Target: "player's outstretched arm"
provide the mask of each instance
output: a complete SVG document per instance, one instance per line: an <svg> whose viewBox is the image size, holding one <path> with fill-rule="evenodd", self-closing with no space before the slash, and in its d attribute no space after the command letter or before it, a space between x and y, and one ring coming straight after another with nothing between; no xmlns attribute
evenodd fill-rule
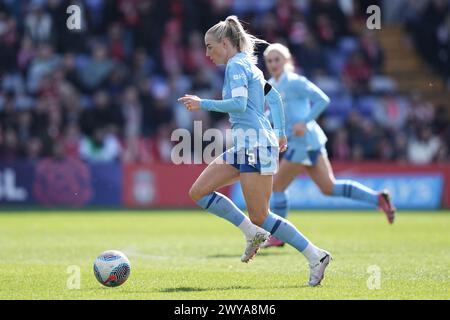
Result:
<svg viewBox="0 0 450 320"><path fill-rule="evenodd" d="M222 100L218 100L202 99L200 102L200 108L204 110L220 112L226 113L233 112L245 112L247 104L247 98L243 96L239 96L228 99Z"/></svg>
<svg viewBox="0 0 450 320"><path fill-rule="evenodd" d="M239 96L231 98L232 99L218 100L202 99L197 96L193 95L187 95L186 95L178 99L178 101L184 104L189 111L197 110L201 109L209 111L213 111L226 113L233 112L245 112L247 103L247 98L243 96Z"/></svg>
<svg viewBox="0 0 450 320"><path fill-rule="evenodd" d="M285 120L284 109L282 100L281 96L278 91L274 88L268 83L266 83L264 89L265 96L270 108L270 112L272 116L274 127L278 136L282 137L286 136L285 129Z"/></svg>
<svg viewBox="0 0 450 320"><path fill-rule="evenodd" d="M298 89L296 85L296 88L300 93L308 98L311 102L311 109L308 115L305 120L306 123L310 121L316 120L320 115L330 104L330 100L328 96L318 87L314 84L305 78L299 81Z"/></svg>
<svg viewBox="0 0 450 320"><path fill-rule="evenodd" d="M270 108L271 113L275 131L277 135L279 140L280 152L284 152L287 147L287 140L285 130L285 121L284 108L281 96L278 91L274 88L268 83L266 83L264 89L265 96Z"/></svg>

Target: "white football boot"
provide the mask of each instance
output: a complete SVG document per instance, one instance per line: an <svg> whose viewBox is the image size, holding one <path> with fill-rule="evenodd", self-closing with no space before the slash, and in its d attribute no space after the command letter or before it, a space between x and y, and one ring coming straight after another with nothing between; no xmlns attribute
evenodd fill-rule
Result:
<svg viewBox="0 0 450 320"><path fill-rule="evenodd" d="M310 276L309 280L308 285L313 287L321 284L321 282L324 277L325 270L332 259L332 257L330 253L324 250L321 250L321 254L318 259L314 261L309 264L310 268Z"/></svg>
<svg viewBox="0 0 450 320"><path fill-rule="evenodd" d="M270 234L270 233L261 228L258 227L258 228L252 237L247 238L247 246L244 253L241 257L241 261L245 263L248 263L256 254L263 243L269 238Z"/></svg>

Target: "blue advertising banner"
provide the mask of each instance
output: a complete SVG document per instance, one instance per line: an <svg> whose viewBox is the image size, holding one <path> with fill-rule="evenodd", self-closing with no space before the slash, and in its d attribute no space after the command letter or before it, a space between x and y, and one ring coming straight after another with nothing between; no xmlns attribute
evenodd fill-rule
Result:
<svg viewBox="0 0 450 320"><path fill-rule="evenodd" d="M32 189L34 177L34 165L26 162L20 163L12 163L4 164L0 163L0 204L27 204L34 203L34 199L32 193Z"/></svg>
<svg viewBox="0 0 450 320"><path fill-rule="evenodd" d="M133 201L126 201L127 197L131 199L130 193L133 189L130 182L126 183L125 167L119 163L99 164L90 164L74 159L68 159L63 160L45 159L35 162L20 161L11 163L0 163L0 206L13 205L36 205L70 207L99 206L133 206ZM386 174L363 173L345 174L337 174L346 179L354 179L376 190L389 189L392 195L394 203L399 209L436 209L441 208L445 196L444 185L445 171L436 171L427 173L420 173L410 172ZM300 176L290 185L289 190L292 209L371 209L370 205L348 199L332 197L322 195L316 185L308 177ZM197 174L192 172L192 168L187 168L182 180L185 185L177 184L179 191L173 198L174 190L171 181L180 177L180 172L168 166L163 168L157 167L151 168L153 173L158 174L158 184L153 186L158 191L159 197L150 205L167 206L182 203L186 206L192 202L187 196L187 190ZM239 207L244 208L245 204L239 183L231 188L230 195ZM137 185L140 192L142 185ZM170 178L175 174L176 178Z"/></svg>
<svg viewBox="0 0 450 320"><path fill-rule="evenodd" d="M21 204L25 205L36 204L52 206L81 207L87 205L121 206L122 202L122 167L119 163L105 164L88 164L76 159L69 159L57 160L49 158L41 160L35 163L29 162L20 162L8 164L0 164L0 204Z"/></svg>
<svg viewBox="0 0 450 320"><path fill-rule="evenodd" d="M368 176L364 175L352 176L345 176L345 179L353 179L375 190L381 190L385 188L389 190L392 196L395 206L399 209L436 209L441 207L442 196L444 180L442 176L438 174L402 174L400 175L386 175ZM333 197L323 195L315 184L308 177L298 177L288 188L291 209L369 209L374 208L367 204L352 200L340 197ZM240 184L235 184L231 191L231 199L241 208L245 208L245 202L241 191Z"/></svg>
<svg viewBox="0 0 450 320"><path fill-rule="evenodd" d="M93 192L93 195L88 204L93 205L122 206L123 202L122 196L123 192L123 172L122 165L118 163L112 163L108 164L91 164L89 167L91 174L91 184Z"/></svg>

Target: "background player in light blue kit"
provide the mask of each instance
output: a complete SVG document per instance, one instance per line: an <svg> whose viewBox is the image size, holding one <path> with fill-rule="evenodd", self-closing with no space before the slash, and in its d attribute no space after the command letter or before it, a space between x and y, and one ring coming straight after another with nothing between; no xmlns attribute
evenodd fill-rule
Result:
<svg viewBox="0 0 450 320"><path fill-rule="evenodd" d="M245 31L236 16L230 16L209 29L205 35L206 55L217 65L226 64L225 76L223 88L223 100L215 100L201 99L197 96L187 95L179 99L189 111L199 109L229 113L233 139L233 147L213 161L201 174L190 189L190 197L202 208L229 221L241 229L247 240L247 247L240 260L247 263L271 234L294 247L308 259L310 267L310 276L309 285L314 286L319 285L331 258L328 252L315 246L305 237L286 219L270 212L269 203L272 192L273 176L278 168L278 155L286 149L285 124L282 101L278 92L265 81L262 73L255 64L254 47L256 43L265 42L252 36ZM250 219L227 197L215 190L240 180ZM274 124L274 130L264 112L264 108L266 99L270 107Z"/></svg>
<svg viewBox="0 0 450 320"><path fill-rule="evenodd" d="M285 46L279 43L268 46L264 53L265 62L271 78L268 82L279 91L283 99L286 117L286 132L290 144L280 164L280 169L274 178L274 185L271 206L274 212L283 217L287 216L289 204L288 194L286 190L289 185L297 175L305 171L325 195L345 197L373 204L385 212L389 223L393 223L395 216L395 209L391 202L389 194L386 190L377 192L353 180L336 180L325 149L326 137L319 125L315 121L326 108L330 101L326 94L306 78L295 73L289 49ZM272 236L262 247L282 246L284 242Z"/></svg>

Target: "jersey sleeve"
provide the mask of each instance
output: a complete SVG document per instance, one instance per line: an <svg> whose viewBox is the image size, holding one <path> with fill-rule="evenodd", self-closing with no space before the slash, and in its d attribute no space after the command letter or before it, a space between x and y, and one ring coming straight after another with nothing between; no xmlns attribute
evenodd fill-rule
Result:
<svg viewBox="0 0 450 320"><path fill-rule="evenodd" d="M223 100L218 100L202 99L200 103L200 108L204 110L228 113L231 112L245 112L247 103L248 89L248 80L246 70L244 66L236 62L232 62L227 66L226 71L228 84L232 94L232 98Z"/></svg>
<svg viewBox="0 0 450 320"><path fill-rule="evenodd" d="M228 83L231 90L233 90L237 88L244 87L248 89L248 78L246 69L242 64L235 62L233 62L228 66L226 70Z"/></svg>
<svg viewBox="0 0 450 320"><path fill-rule="evenodd" d="M202 99L200 102L200 108L203 110L219 112L225 113L234 112L244 112L246 109L247 101L247 97L242 96L239 96L228 99L220 100Z"/></svg>
<svg viewBox="0 0 450 320"><path fill-rule="evenodd" d="M305 120L307 122L317 119L324 110L329 106L330 100L328 96L318 87L313 83L307 79L303 77L293 80L293 85L292 90L295 90L300 98L305 98L310 100L311 104L311 109L308 115Z"/></svg>
<svg viewBox="0 0 450 320"><path fill-rule="evenodd" d="M275 132L278 137L282 137L286 136L285 129L285 121L284 108L281 96L277 90L268 83L266 83L265 88L265 93L266 101L268 102L270 110L270 114L274 125Z"/></svg>

